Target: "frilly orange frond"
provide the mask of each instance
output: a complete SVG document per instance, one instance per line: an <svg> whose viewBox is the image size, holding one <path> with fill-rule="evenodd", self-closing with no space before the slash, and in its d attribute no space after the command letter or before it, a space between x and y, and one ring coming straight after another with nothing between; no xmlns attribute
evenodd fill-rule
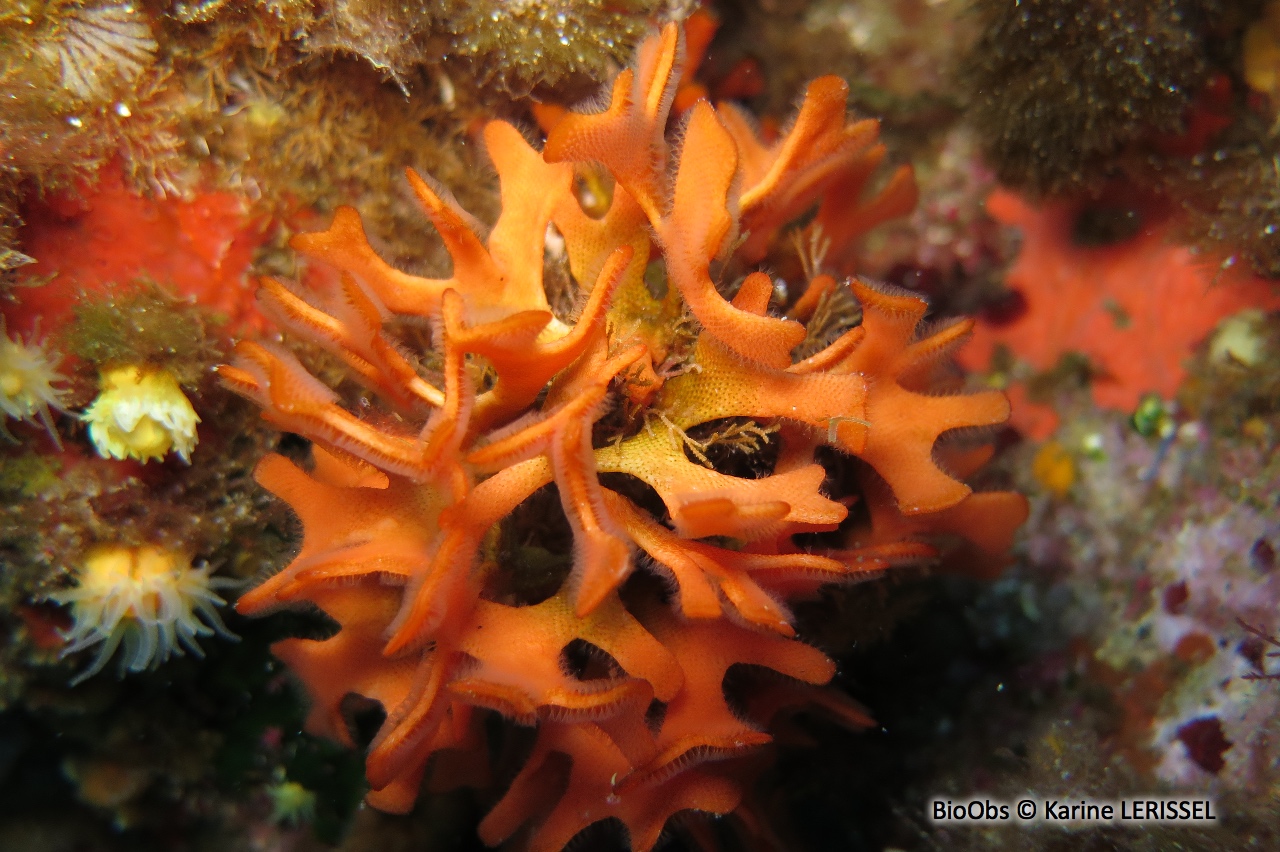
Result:
<svg viewBox="0 0 1280 852"><path fill-rule="evenodd" d="M692 102L677 134L667 125L683 63L679 29L673 25L641 46L636 67L618 74L605 112L559 116L541 153L505 122L490 122L483 136L501 184L502 212L487 239L446 193L411 172L408 180L454 261L449 278L429 279L398 272L375 254L354 211L340 208L328 230L294 239L297 250L337 271L300 285L264 280L261 301L287 331L335 354L370 396L358 405L315 378L284 346L246 341L220 374L227 387L257 402L268 420L313 442L311 471L273 454L259 464L258 482L291 506L304 525L301 549L289 566L240 598L246 615L283 607L316 606L340 626L328 640L286 640L275 647L313 696L307 729L351 745L342 703L353 692L380 703L388 714L367 754L370 804L407 811L421 786L447 782L445 767L468 764L473 782L515 776L479 829L494 844L524 828L532 850L557 850L598 819L620 819L637 851L651 849L671 814L690 808L723 815L744 806L744 788L782 709L816 701L853 727L870 723L864 711L815 691L833 676L833 661L798 639L788 602L828 584L866 579L902 563L934 560L955 535L992 562L1026 512L1016 494L973 494L962 480L986 457L937 445L944 433L998 424L1009 414L1002 394L947 394L938 368L970 332L966 322L922 332L926 302L812 267L809 291L784 298L758 264L783 243L777 236L815 210L834 256L847 256L859 233L912 198L906 171L866 204L855 198L883 156L875 121L846 121L844 83L829 77L812 83L791 130L766 147L735 108ZM532 753L519 771L496 772L480 731L486 713L538 729ZM551 229L559 233L582 300L575 320L553 314L542 281ZM798 357L819 300L850 286L862 312L825 346ZM757 696L758 715L741 719L724 696L725 673L739 663L769 668L783 676ZM396 338L397 320L431 324L426 350L414 351ZM575 175L605 189L590 198L575 187ZM851 474L830 461L842 455L862 459ZM852 192L853 208L818 200ZM824 546L794 536L824 532ZM855 524L847 507L867 503Z"/></svg>

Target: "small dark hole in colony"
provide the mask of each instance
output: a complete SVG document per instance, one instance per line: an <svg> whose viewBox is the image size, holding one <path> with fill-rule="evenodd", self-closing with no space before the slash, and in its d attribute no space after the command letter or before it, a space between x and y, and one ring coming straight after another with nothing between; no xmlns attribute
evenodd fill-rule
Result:
<svg viewBox="0 0 1280 852"><path fill-rule="evenodd" d="M735 664L727 670L722 681L722 690L726 702L736 717L744 719L748 717L747 710L751 687L757 679L745 664Z"/></svg>
<svg viewBox="0 0 1280 852"><path fill-rule="evenodd" d="M567 251L544 251L543 266L543 287L553 314L560 321L570 325L574 322L579 293L582 289L572 275ZM557 238L563 239L559 231L551 226Z"/></svg>
<svg viewBox="0 0 1280 852"><path fill-rule="evenodd" d="M295 610L285 610L271 615L272 633L279 636L317 641L323 641L337 635L341 629L341 625L318 608L310 608Z"/></svg>
<svg viewBox="0 0 1280 852"><path fill-rule="evenodd" d="M763 426L749 418L733 417L709 421L690 428L686 433L690 439L706 446L702 451L713 470L724 475L747 479L757 479L773 474L781 447L777 433L762 432ZM703 464L686 442L684 448L686 457L694 463Z"/></svg>
<svg viewBox="0 0 1280 852"><path fill-rule="evenodd" d="M608 408L601 413L592 426L592 448L599 449L635 436L644 428L645 420L637 408L629 403L622 393L614 393L606 401ZM614 378L614 390L619 389L623 378Z"/></svg>
<svg viewBox="0 0 1280 852"><path fill-rule="evenodd" d="M819 446L815 453L815 460L828 472L819 490L824 496L831 498L835 495L853 495L857 497L848 508L848 515L835 530L825 532L803 533L793 536L793 542L803 550L843 547L849 531L869 524L869 514L865 502L861 497L860 483L864 475L874 475L868 465L860 459L827 446Z"/></svg>
<svg viewBox="0 0 1280 852"><path fill-rule="evenodd" d="M668 293L669 285L665 264L660 257L650 262L644 273L644 281L651 297L656 300L663 300Z"/></svg>
<svg viewBox="0 0 1280 852"><path fill-rule="evenodd" d="M535 398L533 405L532 404L533 409L542 410L549 395L551 388L551 384L549 383L544 385Z"/></svg>
<svg viewBox="0 0 1280 852"><path fill-rule="evenodd" d="M855 456L843 452L830 446L822 445L815 450L814 460L827 472L819 489L823 495L830 498L837 494L859 493L862 478L870 468L865 462Z"/></svg>
<svg viewBox="0 0 1280 852"><path fill-rule="evenodd" d="M821 296L812 315L806 324L806 337L792 353L793 360L800 361L812 356L828 346L842 335L862 323L862 308L849 286L840 286Z"/></svg>
<svg viewBox="0 0 1280 852"><path fill-rule="evenodd" d="M486 365L477 384L476 391L477 394L482 394L491 390L497 384L497 373L493 368Z"/></svg>
<svg viewBox="0 0 1280 852"><path fill-rule="evenodd" d="M770 685L790 680L766 668L746 663L736 663L728 668L722 681L722 690L726 703L737 718L765 724L771 720L754 718L751 712L752 707L751 702L753 697L758 696Z"/></svg>
<svg viewBox="0 0 1280 852"><path fill-rule="evenodd" d="M599 474L598 478L602 486L626 498L660 522L670 526L668 513L665 505L657 491L638 477L625 473L604 472Z"/></svg>
<svg viewBox="0 0 1280 852"><path fill-rule="evenodd" d="M601 648L583 639L577 638L568 643L561 652L560 666L570 676L582 681L598 680L622 676L625 672L613 657Z"/></svg>
<svg viewBox="0 0 1280 852"><path fill-rule="evenodd" d="M339 707L342 718L350 736L360 749L367 749L373 741L386 719L387 714L380 702L355 693L348 693L341 700Z"/></svg>
<svg viewBox="0 0 1280 852"><path fill-rule="evenodd" d="M624 823L615 816L593 823L576 834L565 847L565 852L623 852L631 848L628 833Z"/></svg>
<svg viewBox="0 0 1280 852"><path fill-rule="evenodd" d="M655 734L660 730L667 714L668 704L655 698L651 702L645 714L645 721L648 728Z"/></svg>
<svg viewBox="0 0 1280 852"><path fill-rule="evenodd" d="M1128 207L1109 205L1089 205L1077 213L1072 225L1071 237L1074 244L1081 247L1094 248L1121 243L1137 235L1143 224L1139 211Z"/></svg>
<svg viewBox="0 0 1280 852"><path fill-rule="evenodd" d="M309 457L312 444L308 439L292 433L284 432L280 437L275 450L294 462L302 463Z"/></svg>
<svg viewBox="0 0 1280 852"><path fill-rule="evenodd" d="M673 606L673 597L676 589L673 581L659 572L651 570L634 570L618 590L624 605L630 613L644 623L644 613L654 606L669 607ZM641 558L641 565L645 564L645 559Z"/></svg>
<svg viewBox="0 0 1280 852"><path fill-rule="evenodd" d="M572 530L564 514L557 487L551 483L541 488L520 504L501 525L497 552L498 570L489 573L484 595L491 600L513 606L534 605L554 595L566 579L572 567L573 541Z"/></svg>

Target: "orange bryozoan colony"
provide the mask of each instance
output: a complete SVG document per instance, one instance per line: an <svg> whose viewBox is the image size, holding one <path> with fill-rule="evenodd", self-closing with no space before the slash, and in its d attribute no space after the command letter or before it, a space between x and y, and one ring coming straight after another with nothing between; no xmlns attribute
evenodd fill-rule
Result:
<svg viewBox="0 0 1280 852"><path fill-rule="evenodd" d="M957 478L985 460L983 450L937 441L945 431L1002 423L1009 409L1001 393L945 394L946 355L969 334L967 321L920 332L924 301L854 281L843 295L852 319L823 336L816 319L844 287L807 262L808 289L787 298L758 264L794 236L784 228L817 208L801 238L841 251L859 232L915 204L910 172L903 169L869 200L858 200L862 186L883 156L874 120L846 123L844 82L826 77L811 84L792 128L773 145L762 144L741 112L700 101L688 109L674 143L666 125L682 59L674 25L642 45L636 68L619 73L605 112L561 116L540 153L507 123L489 123L484 140L501 182L502 214L484 242L469 217L412 172L408 178L453 258L452 277L435 281L399 272L374 254L355 211L343 208L327 231L296 238L299 252L340 272L330 288L266 283L262 301L285 327L337 355L377 402L349 406L281 347L243 342L222 380L261 405L268 420L315 443L311 471L272 455L259 465L257 479L296 510L305 528L301 551L291 565L239 600L242 614L313 604L341 626L330 639L282 641L275 649L312 693L309 730L353 745L345 699L353 694L380 702L387 714L368 752L369 801L381 809L407 811L421 787L483 776L489 764L481 717L494 712L537 731L531 753L479 828L491 845L522 831L533 850L557 850L593 822L614 818L626 826L633 849L649 850L672 814L688 808L722 815L743 807L745 780L775 715L815 703L857 725L870 721L853 703L818 688L833 676L833 661L796 638L786 601L937 555L931 534L966 540L977 552L1001 552L1026 512L1021 496L974 492ZM564 258L582 296L575 322L552 310L543 275ZM776 670L741 707L731 705L722 682L737 663Z"/></svg>

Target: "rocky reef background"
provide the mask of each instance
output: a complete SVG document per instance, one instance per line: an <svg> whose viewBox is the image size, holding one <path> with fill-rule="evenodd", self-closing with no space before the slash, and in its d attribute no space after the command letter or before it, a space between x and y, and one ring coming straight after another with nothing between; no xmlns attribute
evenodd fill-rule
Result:
<svg viewBox="0 0 1280 852"><path fill-rule="evenodd" d="M1016 407L990 478L1028 493L1033 508L1009 566L991 581L916 570L829 592L801 609L801 634L841 661L836 685L869 708L881 727L858 734L812 718L796 734L819 748L787 748L759 785L773 828L746 839L725 826L715 839L726 849L1272 848L1280 820L1280 569L1280 320L1280 5L1259 0L1025 0L1016 6L994 0L776 1L713 3L701 11L718 20L696 79L713 98L743 101L766 127L785 121L808 79L831 72L851 82L853 112L880 118L890 161L914 165L922 196L915 213L875 230L861 248L860 273L929 296L934 316L978 315L969 383L1009 390ZM361 756L301 733L305 701L267 646L280 637L323 633L325 625L300 614L224 619L240 640L205 639L202 651L117 680L113 669L70 687L90 655L61 656L70 615L53 597L73 585L93 542L163 543L245 586L288 561L298 526L249 476L268 449L301 459L303 442L280 435L212 379L232 340L268 328L252 302L255 275L299 273L288 238L323 226L339 203L355 205L382 256L408 272L440 274L449 260L406 191L403 168L429 173L484 222L497 215L496 184L474 137L480 121L497 116L534 129L537 104L574 104L592 97L655 22L686 18L696 7L676 2L385 3L378 0L218 2L19 0L0 12L0 299L10 340L43 343L60 375L52 435L36 417L9 416L0 450L0 849L471 849L484 803L471 792L426 793L406 818L365 809ZM169 371L203 421L191 463L101 459L77 418L97 396L100 369L121 362ZM1135 793L1212 795L1223 818L1215 828L957 827L928 821L927 799L1025 795L1112 798ZM343 369L321 350L300 353L312 371L339 386ZM698 848L676 825L662 849ZM582 848L614 848L616 836L582 837Z"/></svg>

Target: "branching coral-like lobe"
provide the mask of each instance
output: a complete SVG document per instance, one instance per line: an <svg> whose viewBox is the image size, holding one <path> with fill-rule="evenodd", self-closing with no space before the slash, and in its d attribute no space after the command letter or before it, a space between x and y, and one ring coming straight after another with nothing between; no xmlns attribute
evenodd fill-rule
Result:
<svg viewBox="0 0 1280 852"><path fill-rule="evenodd" d="M453 676L460 659L452 647L442 644L414 660L413 674L403 698L397 703L385 702L387 717L370 747L366 764L366 776L373 791L391 790L388 795L398 796L398 791L418 787L427 762L434 751L454 744L450 737L457 732L448 722L453 702L443 689Z"/></svg>
<svg viewBox="0 0 1280 852"><path fill-rule="evenodd" d="M336 395L307 372L291 353L279 347L242 340L237 346L234 365L219 367L218 374L223 383L234 391L258 403L263 408L263 417L284 430L304 436L325 446L347 452L384 470L420 480L428 479L434 473L424 462L422 443L414 437L388 434L361 420L338 405Z"/></svg>
<svg viewBox="0 0 1280 852"><path fill-rule="evenodd" d="M696 102L707 97L707 89L697 78L697 73L706 56L706 52L719 26L719 20L704 8L697 8L683 22L685 57L672 107L673 112L677 115L682 114Z"/></svg>
<svg viewBox="0 0 1280 852"><path fill-rule="evenodd" d="M260 483L289 503L304 521L303 549L290 566L241 598L236 608L250 615L274 607L308 600L340 624L339 632L327 640L285 640L272 648L306 683L313 700L307 730L353 745L342 714L342 700L352 692L380 702L387 708L418 706L423 661L410 658L389 659L382 654L386 628L401 606L404 585L426 568L441 502L435 490L386 475L353 459L337 456L317 446L315 476L309 476L281 456L267 456L255 472ZM382 806L405 811L415 795L425 756L411 778L395 776L400 786L374 796ZM454 744L453 730L429 728L436 733L428 751Z"/></svg>
<svg viewBox="0 0 1280 852"><path fill-rule="evenodd" d="M752 263L764 257L774 233L808 209L840 171L869 172L883 155L883 146L873 145L878 133L878 123L871 119L845 124L845 105L849 86L838 77L828 76L811 81L791 129L769 148L760 142L750 122L735 106L724 104L719 109L720 118L742 156L741 228L749 234L741 249L745 259Z"/></svg>
<svg viewBox="0 0 1280 852"><path fill-rule="evenodd" d="M842 271L852 271L855 267L857 239L883 222L909 214L917 205L919 193L912 166L899 165L880 188L868 197L864 192L868 180L881 160L880 154L870 155L880 146L876 146L859 162L838 176L826 187L820 207L814 221L814 226L833 248L826 260L832 268Z"/></svg>
<svg viewBox="0 0 1280 852"><path fill-rule="evenodd" d="M954 429L1004 423L1010 413L1006 396L996 391L964 395L934 396L916 390L920 379L942 358L963 341L973 326L968 322L958 323L917 341L913 338L927 306L918 296L887 294L857 280L852 286L862 306L865 336L839 369L875 377L868 396L866 418L872 425L868 428L865 447L859 454L888 482L902 511L907 514L934 512L961 502L972 490L942 470L933 458L933 447L942 433Z"/></svg>
<svg viewBox="0 0 1280 852"><path fill-rule="evenodd" d="M615 79L609 106L604 112L596 114L571 113L563 117L548 136L543 155L550 164L571 161L599 162L606 166L651 222L660 221L667 206L666 168L668 147L665 138L666 124L683 57L679 26L665 26L659 38L646 40L639 50L636 68L623 70Z"/></svg>
<svg viewBox="0 0 1280 852"><path fill-rule="evenodd" d="M697 102L689 113L674 186L668 186L665 127L675 80L679 72L678 27L665 27L662 37L641 50L637 71L624 71L615 81L610 107L596 115L571 114L562 119L549 136L543 155L550 161L581 160L602 162L658 231L671 279L696 317L706 329L743 355L782 368L790 364L789 351L801 342L805 330L797 323L755 315L734 309L716 290L709 274L709 263L723 250L735 231L737 148L709 103Z"/></svg>
<svg viewBox="0 0 1280 852"><path fill-rule="evenodd" d="M710 105L702 101L692 109L686 127L669 213L656 225L671 279L704 329L740 355L782 370L791 364L790 352L804 339L804 328L798 323L736 308L719 294L710 276L710 265L735 235L737 149Z"/></svg>
<svg viewBox="0 0 1280 852"><path fill-rule="evenodd" d="M399 478L391 482L383 473L318 447L313 450L317 463L317 477L309 476L281 455L269 455L260 462L254 474L259 483L288 503L303 522L304 536L301 551L289 566L240 598L236 610L248 615L308 597L316 586L330 586L365 578L399 587L426 565L443 503L435 489L414 485Z"/></svg>
<svg viewBox="0 0 1280 852"><path fill-rule="evenodd" d="M534 423L471 453L467 461L481 467L498 466L545 454L550 461L564 509L573 529L576 553L574 580L578 613L585 616L618 585L630 569L629 550L603 506L591 441L591 425L598 416L611 380L645 354L643 346L633 346L606 360L604 330L597 330L594 349L583 356L558 387L553 388L547 399L552 411Z"/></svg>
<svg viewBox="0 0 1280 852"><path fill-rule="evenodd" d="M572 197L571 189L573 170L570 165L548 162L510 123L494 121L486 125L484 136L487 151L501 179L501 214L488 240L488 249L494 264L503 274L497 282L489 281L482 285L487 292L500 282L500 292L483 296L474 294L478 304L493 303L507 310L526 310L544 308L547 304L542 275L547 227L554 211L564 197Z"/></svg>
<svg viewBox="0 0 1280 852"><path fill-rule="evenodd" d="M759 586L753 574L757 571L819 573L832 580L845 573L845 564L835 560L809 554L759 554L739 552L683 539L663 527L625 498L606 490L605 500L610 512L623 526L630 537L658 563L671 572L678 584L680 610L688 618L711 619L723 617L721 596L748 622L788 636L794 635L788 610L773 596Z"/></svg>
<svg viewBox="0 0 1280 852"><path fill-rule="evenodd" d="M885 157L885 146L876 143L879 122L868 119L845 124L845 107L849 86L841 79L830 76L811 81L793 126L771 147L760 142L751 122L736 106L721 103L717 112L739 151L742 173L740 227L747 236L740 250L744 258L752 263L763 258L776 232L810 208L820 196L822 200L815 222L837 255L830 258L841 269L846 255L858 237L882 221L911 212L917 201L916 185L910 166L900 166L877 193L865 201L862 197L868 179Z"/></svg>
<svg viewBox="0 0 1280 852"><path fill-rule="evenodd" d="M659 426L616 445L595 450L599 471L629 473L653 487L666 504L677 532L687 538L726 535L751 540L793 525L793 531L831 529L847 516L847 508L821 495L819 489L826 474L822 467L816 464L760 479L743 479L718 473L688 460L679 437L664 427Z"/></svg>
<svg viewBox="0 0 1280 852"><path fill-rule="evenodd" d="M355 693L393 707L402 703L408 693L418 661L413 659L388 660L381 656L385 627L399 605L401 588L366 582L322 589L312 589L311 601L340 625L342 630L326 640L289 639L276 643L272 649L306 685L312 702L306 721L306 729L315 735L329 737L350 747L354 745L342 713L342 701L347 694Z"/></svg>
<svg viewBox="0 0 1280 852"><path fill-rule="evenodd" d="M795 560L782 561L762 566L754 572L754 579L773 594L790 599L812 598L823 585L870 579L879 573L900 565L925 562L938 556L938 549L928 543L907 541L874 546L825 550L822 557L841 565L837 571Z"/></svg>
<svg viewBox="0 0 1280 852"><path fill-rule="evenodd" d="M740 627L724 620L683 622L670 612L654 608L640 615L647 628L674 654L684 674L684 687L669 704L658 737L658 754L650 761L617 781L618 793L660 785L705 762L733 758L770 741L770 737L739 718L728 705L722 684L729 668L736 664L759 665L810 684L825 684L835 672L835 664L818 650L797 641Z"/></svg>
<svg viewBox="0 0 1280 852"><path fill-rule="evenodd" d="M611 307L611 313L618 317L625 317L637 326L618 335L621 340L633 334L649 347L652 354L660 360L666 356L665 347L667 327L678 318L682 309L674 289L661 299L655 298L644 282L644 273L652 251L648 223L643 210L624 188L615 185L608 210L598 219L588 215L573 194L565 196L555 210L553 222L564 238L573 275L580 283L599 280L604 265L613 253L623 248L631 249L631 261L623 271Z"/></svg>
<svg viewBox="0 0 1280 852"><path fill-rule="evenodd" d="M576 324L564 335L547 340L540 339L543 335L530 339L513 324L522 318L535 316L535 312L522 312L505 321L513 325L510 332L499 323L480 326L459 342L466 350L482 356L490 363L497 375L494 387L481 396L476 405L474 429L483 429L524 409L532 403L550 379L574 362L589 346L594 336L602 330L606 310L631 261L632 251L630 246L623 245L608 255ZM526 327L531 331L536 322Z"/></svg>
<svg viewBox="0 0 1280 852"><path fill-rule="evenodd" d="M403 410L413 411L425 405L438 406L443 403L443 394L416 374L415 369L382 331L383 315L378 305L362 291L351 276L341 275L339 292L324 300L323 309L313 306L294 288L274 279L264 277L258 299L265 312L282 325L301 336L315 341L333 354L343 359L367 387L381 394Z"/></svg>
<svg viewBox="0 0 1280 852"><path fill-rule="evenodd" d="M805 423L823 432L834 431L839 437L841 446L852 453L861 449L866 430L856 422L865 419L867 380L861 375L794 371L778 369L744 359L711 335L702 335L697 342L692 361L699 369L668 381L656 404L667 411L671 420L679 427L686 429L699 424L728 417L779 418ZM758 279L771 289L767 277L761 274ZM742 290L734 302L745 301Z"/></svg>
<svg viewBox="0 0 1280 852"><path fill-rule="evenodd" d="M337 209L330 227L324 231L296 235L289 243L297 252L348 274L375 293L388 309L400 315L433 316L438 313L440 297L449 282L421 278L397 270L379 257L369 243L358 213L354 208L342 206Z"/></svg>
<svg viewBox="0 0 1280 852"><path fill-rule="evenodd" d="M995 575L1004 565L1002 557L1012 546L1015 532L1027 518L1030 509L1025 497L1015 492L984 492L971 494L952 507L925 515L907 515L900 510L883 478L869 471L861 479L862 492L868 509L868 529L852 533L852 540L870 550L909 546L912 541L933 535L951 535L964 539L976 553L955 552L947 555L951 561L961 560L969 574ZM951 447L938 455L953 475L964 478L974 473L991 458L993 450L989 445L963 452ZM841 559L841 554L831 554Z"/></svg>
<svg viewBox="0 0 1280 852"><path fill-rule="evenodd" d="M429 738L417 747L413 761L384 785L367 793L365 799L370 806L387 813L404 814L412 810L419 796L425 779L431 790L451 790L463 786L484 785L487 781L487 752L478 716L470 706L457 701L451 701L444 705L444 710L439 716Z"/></svg>
<svg viewBox="0 0 1280 852"><path fill-rule="evenodd" d="M621 536L612 518L605 509L591 445L591 425L580 420L567 424L564 432L551 448L552 464L574 535L575 560L574 575L576 610L580 616L592 612L607 595L620 584L631 568L630 549Z"/></svg>
<svg viewBox="0 0 1280 852"><path fill-rule="evenodd" d="M832 721L854 731L875 726L875 721L866 708L843 693L816 685L776 679L763 684L761 689L748 700L746 711L750 718L768 726L775 734L775 740L780 743L813 747L820 745L813 737L798 726L786 724L790 715L797 711L815 710Z"/></svg>
<svg viewBox="0 0 1280 852"><path fill-rule="evenodd" d="M820 203L805 271L820 264L822 227L845 242L913 195L908 170L865 203L860 192L883 156L874 122L845 122L845 84L827 77L811 85L792 129L767 147L733 108L691 104L676 153L667 136L672 94L682 66L678 28L669 27L642 47L636 68L619 74L604 113L562 115L540 156L510 124L490 122L484 136L501 184L502 212L489 237L442 191L410 172L409 181L453 259L449 278L425 279L395 271L374 253L353 210L340 210L327 232L296 239L299 250L336 268L297 287L266 281L262 301L291 331L333 352L382 402L353 411L279 346L243 343L223 382L262 405L266 418L315 442L311 473L276 455L259 465L258 481L291 505L305 525L301 551L288 567L240 600L242 613L311 604L339 622L336 636L277 645L315 698L308 728L352 744L342 710L351 693L380 702L388 714L366 756L371 805L406 812L423 784L435 785L457 765L488 767L481 709L538 729L531 756L479 829L485 842L498 843L525 825L530 849L558 850L591 823L615 817L627 827L633 850L650 850L671 814L691 808L723 815L742 805L743 789L773 739L762 727L787 708L815 701L852 726L870 724L861 708L814 693L835 671L823 653L796 640L787 599L938 554L928 535L959 535L986 552L1005 547L1026 506L1011 495L972 495L960 479L985 458L935 446L946 431L1001 422L1008 408L1000 394L942 395L944 359L970 332L963 323L920 334L924 300L853 283L863 322L796 364L791 359L819 305L842 284L820 273L786 319L769 315L775 288L769 274L740 267L760 260L778 231ZM516 508L553 483L573 537L574 568L552 597L529 604L527 584L501 561L511 535L532 532ZM543 282L544 264L564 261L586 297L575 324L552 315ZM435 387L391 337L397 317L429 318ZM742 664L779 673L742 719L723 691L727 672ZM835 531L860 498L869 508L836 548L795 541L797 533ZM866 461L859 484L816 463L824 443ZM645 582L619 588L635 566L637 548L644 565L674 581L672 606ZM722 474L705 451L714 444L754 457L746 467L760 478ZM667 514L621 477L602 486L600 473L624 473L654 489ZM723 260L733 276L746 272L730 301L716 279ZM568 662L577 650L593 660L579 673ZM513 597L483 598L506 585Z"/></svg>
<svg viewBox="0 0 1280 852"><path fill-rule="evenodd" d="M628 614L615 595L610 597L585 618L577 617L568 595L563 592L533 607L514 607L480 601L459 649L479 662L473 670L449 685L449 692L471 704L492 708L526 725L540 718L599 722L627 707L642 714L652 698L668 702L681 686L680 668L669 652ZM610 655L626 675L586 681L573 678L564 671L562 654L574 639L585 641Z"/></svg>
<svg viewBox="0 0 1280 852"><path fill-rule="evenodd" d="M454 289L464 298L468 321L484 323L522 311L546 311L548 306L542 286L542 260L546 227L561 196L569 192L573 173L569 166L546 163L508 123L495 121L486 126L485 140L501 182L503 210L486 247L480 240L467 216L410 169L407 173L411 188L431 218L454 263L453 274L449 279L427 279L402 273L380 259L369 244L355 210L340 208L331 227L324 232L295 236L292 244L298 251L349 274L380 299L393 313L425 317L439 316L444 291Z"/></svg>
<svg viewBox="0 0 1280 852"><path fill-rule="evenodd" d="M423 659L387 658L383 654L386 626L400 607L403 589L410 576L424 568L439 508L432 491L400 480L390 481L379 472L316 448L317 473L310 478L281 456L268 456L258 468L258 480L292 506L304 520L305 541L299 557L284 571L241 598L237 608L248 614L306 599L340 624L340 631L326 640L285 640L272 648L306 683L313 702L307 722L309 731L352 745L342 711L343 698L354 692L379 702L388 708L421 707ZM428 751L454 744L456 731L438 726L449 707L443 707L422 726L419 740L431 739ZM421 760L412 779L398 778L402 786L374 798L387 807L405 810L404 791L416 790L426 758Z"/></svg>
<svg viewBox="0 0 1280 852"><path fill-rule="evenodd" d="M474 602L467 579L472 575L481 541L490 528L541 487L552 480L551 466L543 457L537 457L508 467L477 485L465 498L441 513L439 539L428 570L415 575L406 591L404 605L392 623L383 654L393 657L424 646L438 637L443 627L450 636L455 636L468 616Z"/></svg>
<svg viewBox="0 0 1280 852"><path fill-rule="evenodd" d="M456 496L460 496L466 488L459 457L469 430L470 418L475 406L475 388L468 371L466 356L476 333L465 325L463 317L465 309L462 298L456 291L446 290L442 297L443 351L444 404L435 411L422 430L417 447L420 468L438 475L445 472L454 480ZM494 323L507 331L507 326L519 326L519 318L525 314Z"/></svg>
<svg viewBox="0 0 1280 852"><path fill-rule="evenodd" d="M665 783L638 787L625 793L615 792L615 782L631 768L628 760L609 735L594 724L545 723L540 729L534 751L504 796L481 823L479 833L485 844L497 845L538 814L549 810L549 815L536 826L529 841L530 852L555 852L564 848L581 829L603 819L617 818L627 827L634 852L647 852L655 845L667 820L678 811L692 809L722 814L732 811L742 799L737 783L701 769L690 770ZM556 800L548 791L563 785L564 791ZM568 756L568 768L557 756Z"/></svg>
<svg viewBox="0 0 1280 852"><path fill-rule="evenodd" d="M647 629L676 657L685 681L666 709L653 758L636 767L631 763L612 737L593 724L544 723L532 754L510 788L481 824L481 837L486 843L497 844L538 813L550 807L549 817L535 827L529 848L536 850L558 850L583 828L603 819L618 818L628 829L633 850L650 850L669 817L680 810L693 809L722 814L735 809L741 801L741 785L718 773L715 763L744 755L769 742L771 737L738 718L727 704L722 686L726 671L737 662L763 666L809 683L825 683L835 670L830 660L811 647L770 634L758 633L721 621L686 623L666 611L654 607L640 616ZM546 794L568 773L558 801ZM553 757L556 753L570 757L567 770Z"/></svg>

